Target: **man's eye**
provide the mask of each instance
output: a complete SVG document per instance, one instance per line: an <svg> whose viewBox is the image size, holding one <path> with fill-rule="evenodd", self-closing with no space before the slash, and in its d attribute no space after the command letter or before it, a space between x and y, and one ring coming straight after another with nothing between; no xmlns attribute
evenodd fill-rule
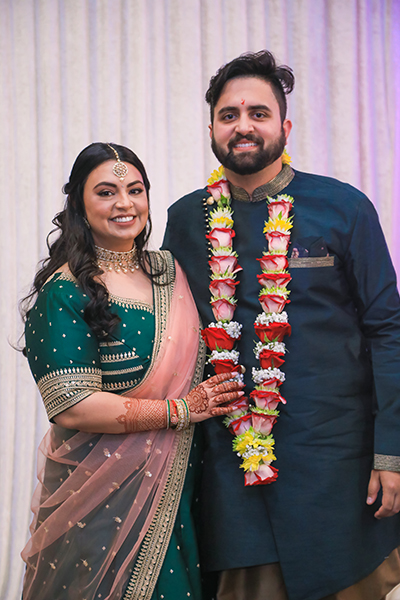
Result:
<svg viewBox="0 0 400 600"><path fill-rule="evenodd" d="M255 118L260 119L265 117L266 116L265 113L261 112L257 112L254 114Z"/></svg>
<svg viewBox="0 0 400 600"><path fill-rule="evenodd" d="M234 119L235 117L236 116L230 113L225 115L224 114L223 120L226 121L230 121Z"/></svg>

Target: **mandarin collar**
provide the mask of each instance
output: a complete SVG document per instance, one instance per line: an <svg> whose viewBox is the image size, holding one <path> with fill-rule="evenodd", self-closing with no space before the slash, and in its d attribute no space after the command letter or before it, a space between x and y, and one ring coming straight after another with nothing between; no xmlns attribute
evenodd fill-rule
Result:
<svg viewBox="0 0 400 600"><path fill-rule="evenodd" d="M295 174L291 167L287 164L284 164L281 171L270 181L262 185L254 190L251 196L242 188L234 185L230 182L230 189L232 197L236 200L244 202L259 202L263 200L268 196L273 196L281 192L292 180Z"/></svg>

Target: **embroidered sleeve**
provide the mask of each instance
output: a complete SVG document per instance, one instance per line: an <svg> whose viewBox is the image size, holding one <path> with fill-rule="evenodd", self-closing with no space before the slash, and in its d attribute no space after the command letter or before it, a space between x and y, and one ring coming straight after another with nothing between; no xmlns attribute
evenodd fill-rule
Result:
<svg viewBox="0 0 400 600"><path fill-rule="evenodd" d="M400 472L400 456L394 456L378 454L374 454L374 469L379 470L392 471L396 472Z"/></svg>
<svg viewBox="0 0 400 600"><path fill-rule="evenodd" d="M83 316L87 299L73 279L63 274L56 276L43 287L34 306L30 312L25 329L27 351L30 368L39 388L49 419L70 407L96 391L102 391L102 380L98 341L84 320Z"/></svg>

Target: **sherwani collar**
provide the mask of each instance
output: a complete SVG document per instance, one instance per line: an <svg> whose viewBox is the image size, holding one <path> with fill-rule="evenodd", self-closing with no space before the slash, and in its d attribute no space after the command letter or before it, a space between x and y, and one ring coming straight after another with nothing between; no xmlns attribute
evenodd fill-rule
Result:
<svg viewBox="0 0 400 600"><path fill-rule="evenodd" d="M295 174L291 167L287 164L284 164L281 171L270 181L262 185L254 190L251 196L242 188L234 185L230 183L231 196L236 200L244 202L258 202L265 199L268 196L274 196L283 190L292 180Z"/></svg>

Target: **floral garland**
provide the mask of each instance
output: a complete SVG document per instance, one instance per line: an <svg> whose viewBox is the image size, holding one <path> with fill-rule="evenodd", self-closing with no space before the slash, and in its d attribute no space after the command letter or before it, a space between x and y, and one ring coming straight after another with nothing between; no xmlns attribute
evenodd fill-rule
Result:
<svg viewBox="0 0 400 600"><path fill-rule="evenodd" d="M278 405L287 401L280 395L279 388L286 378L280 368L284 362L285 348L283 338L292 332L284 306L291 301L287 298L291 292L286 287L290 280L287 256L293 217L289 217L294 198L283 194L273 198L267 197L269 218L263 230L268 244L268 251L259 259L262 273L256 276L262 288L258 296L263 312L256 317L254 328L259 340L253 349L261 368L252 370L252 378L256 388L249 394L255 405L250 407L247 397L231 403L235 410L225 418L224 422L234 436L233 449L243 460L241 467L245 472L245 486L271 483L276 480L279 471L270 464L276 459L274 452L274 440L271 431L279 415ZM234 225L229 184L225 177L224 171L222 166L209 177L207 190L217 204L216 208L210 211L209 222L210 232L206 237L212 245L210 293L212 309L216 322L210 323L202 332L203 339L211 352L209 360L217 373L234 371L242 379L239 352L233 348L241 336L242 325L232 320L236 306L235 291L237 273L242 270L237 261L238 255L233 249ZM287 164L291 160L285 152L281 160Z"/></svg>

